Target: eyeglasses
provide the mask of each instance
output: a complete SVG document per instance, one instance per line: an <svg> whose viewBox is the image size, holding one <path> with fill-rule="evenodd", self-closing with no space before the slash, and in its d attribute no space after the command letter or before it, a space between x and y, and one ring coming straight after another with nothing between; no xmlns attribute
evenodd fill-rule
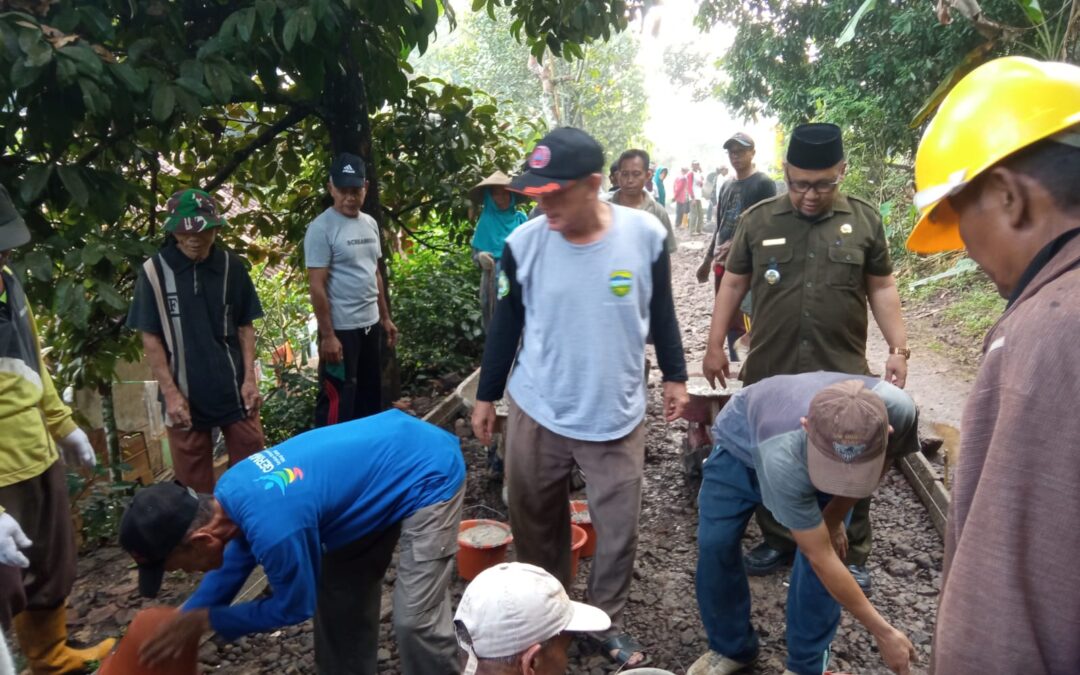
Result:
<svg viewBox="0 0 1080 675"><path fill-rule="evenodd" d="M791 192L798 194L803 194L812 190L817 194L828 194L834 191L841 181L841 178L831 181L825 180L813 182L805 181L793 181L785 174L785 180Z"/></svg>

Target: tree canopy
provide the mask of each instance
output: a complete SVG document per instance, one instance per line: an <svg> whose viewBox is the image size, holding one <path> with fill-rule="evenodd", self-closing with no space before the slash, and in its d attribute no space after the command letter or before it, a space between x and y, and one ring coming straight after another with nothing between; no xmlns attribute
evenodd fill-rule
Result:
<svg viewBox="0 0 1080 675"><path fill-rule="evenodd" d="M442 16L453 17L450 6L436 0L0 0L0 181L9 186L35 237L18 257L26 273L28 293L41 314L65 383L107 388L117 360L136 355L134 339L121 328L137 265L160 241L161 206L172 190L194 185L219 192L232 216L225 240L242 245L252 259L278 260L293 253L305 223L320 209L330 153L349 149L365 157L372 182L366 207L383 224L419 228L436 216L465 215L460 183L521 155L519 142L490 99L465 88L410 76L406 55L426 49ZM634 7L621 0L476 0L473 7L491 12L505 5L526 45L574 54L576 45L619 31Z"/></svg>
<svg viewBox="0 0 1080 675"><path fill-rule="evenodd" d="M515 37L515 22L509 9L497 9L489 16L482 14L459 17L456 31L447 42L436 41L428 52L414 60L415 71L486 92L496 98L500 110L512 113L524 119L543 120L548 128L558 125L581 127L598 138L610 158L627 148L644 144L643 130L648 114L643 74L636 62L637 37L630 31L613 35L605 42L596 41L565 50L563 59L543 50L538 60L533 49Z"/></svg>

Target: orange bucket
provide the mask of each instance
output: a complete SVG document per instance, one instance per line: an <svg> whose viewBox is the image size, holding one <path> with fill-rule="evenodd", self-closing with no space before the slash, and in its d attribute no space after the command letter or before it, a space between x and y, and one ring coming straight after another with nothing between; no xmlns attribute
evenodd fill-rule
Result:
<svg viewBox="0 0 1080 675"><path fill-rule="evenodd" d="M475 520L463 520L459 527L457 562L458 575L465 580L471 580L485 569L506 561L508 544L513 540L509 525L498 521L483 519Z"/></svg>
<svg viewBox="0 0 1080 675"><path fill-rule="evenodd" d="M570 500L571 518L571 522L585 531L587 535L587 541L579 556L583 558L592 557L595 553L597 542L597 538L595 530L591 522L591 517L588 508L588 502L585 500Z"/></svg>
<svg viewBox="0 0 1080 675"><path fill-rule="evenodd" d="M571 579L576 578L579 562L582 552L588 541L588 536L585 530L577 525L571 524Z"/></svg>
<svg viewBox="0 0 1080 675"><path fill-rule="evenodd" d="M154 668L145 668L138 663L138 650L158 629L161 625L173 619L180 611L176 608L157 606L138 611L114 652L104 660L99 671L100 675L195 675L199 672L198 663L198 642L193 642L177 656Z"/></svg>

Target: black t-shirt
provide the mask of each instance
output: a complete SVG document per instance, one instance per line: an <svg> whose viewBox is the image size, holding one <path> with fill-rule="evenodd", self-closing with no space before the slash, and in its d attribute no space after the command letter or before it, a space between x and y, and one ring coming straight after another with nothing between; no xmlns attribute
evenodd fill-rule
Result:
<svg viewBox="0 0 1080 675"><path fill-rule="evenodd" d="M742 180L732 179L725 182L720 188L717 206L717 226L711 250L733 237L739 216L748 208L761 201L776 196L777 192L775 183L762 172L756 172Z"/></svg>
<svg viewBox="0 0 1080 675"><path fill-rule="evenodd" d="M165 317L167 324L163 324L154 292L145 271L141 269L127 323L129 328L161 336L170 330L175 345L183 344L182 354L173 354L166 348L171 370L178 387L189 403L193 428L203 429L230 424L243 418L246 413L240 393L244 378L244 368L237 327L249 325L264 314L252 281L242 258L215 245L206 261L194 262L170 243L163 247L154 260L169 317Z"/></svg>

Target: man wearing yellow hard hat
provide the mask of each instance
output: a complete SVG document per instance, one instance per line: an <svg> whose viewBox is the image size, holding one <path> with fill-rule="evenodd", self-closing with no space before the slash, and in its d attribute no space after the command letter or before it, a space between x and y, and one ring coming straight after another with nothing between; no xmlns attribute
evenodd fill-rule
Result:
<svg viewBox="0 0 1080 675"><path fill-rule="evenodd" d="M971 71L949 94L923 136L916 159L916 202L921 214L907 246L918 253L965 248L1009 301L1005 313L985 338L980 370L963 415L961 451L949 510L943 583L934 643L933 666L935 673L1080 673L1080 413L1080 143L1080 67L1007 56Z"/></svg>

